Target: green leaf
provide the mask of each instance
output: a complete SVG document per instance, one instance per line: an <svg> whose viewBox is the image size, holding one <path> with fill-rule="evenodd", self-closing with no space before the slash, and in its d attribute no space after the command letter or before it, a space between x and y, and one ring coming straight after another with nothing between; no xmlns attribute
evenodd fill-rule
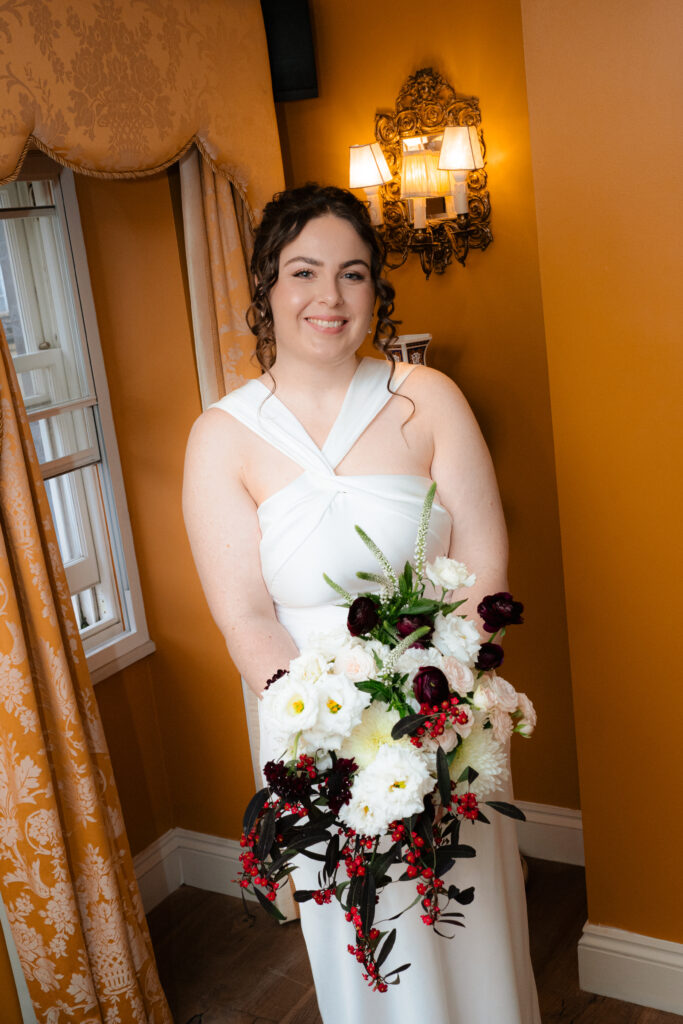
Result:
<svg viewBox="0 0 683 1024"><path fill-rule="evenodd" d="M445 806L451 803L451 781L449 771L449 767L446 755L442 747L440 745L437 749L436 760L438 788L442 803Z"/></svg>
<svg viewBox="0 0 683 1024"><path fill-rule="evenodd" d="M376 962L378 969L385 962L394 946L396 938L396 929L392 929L384 940L376 957Z"/></svg>
<svg viewBox="0 0 683 1024"><path fill-rule="evenodd" d="M470 905L474 899L475 891L473 885L463 890L459 890L456 885L451 885L448 890L448 894L449 898L454 900L461 905Z"/></svg>
<svg viewBox="0 0 683 1024"><path fill-rule="evenodd" d="M389 979L388 978L398 974L406 970L410 967L410 963L406 963L408 964L404 964L385 975L385 979Z"/></svg>
<svg viewBox="0 0 683 1024"><path fill-rule="evenodd" d="M338 864L339 856L340 837L338 833L335 833L330 841L326 852L325 863L325 873L330 880Z"/></svg>
<svg viewBox="0 0 683 1024"><path fill-rule="evenodd" d="M256 849L256 854L261 861L265 860L272 846L276 830L276 811L272 807L265 815L261 823L258 843Z"/></svg>
<svg viewBox="0 0 683 1024"><path fill-rule="evenodd" d="M516 820L525 821L526 819L524 812L514 805L506 802L494 801L485 801L486 805L491 807L500 813Z"/></svg>
<svg viewBox="0 0 683 1024"><path fill-rule="evenodd" d="M303 903L309 901L313 898L314 890L296 890L293 895L294 900L299 903Z"/></svg>
<svg viewBox="0 0 683 1024"><path fill-rule="evenodd" d="M478 809L477 817L476 820L486 824L490 824L490 820Z"/></svg>
<svg viewBox="0 0 683 1024"><path fill-rule="evenodd" d="M385 875L388 868L400 859L401 843L397 841L386 853L376 856L374 860L370 863L370 868L377 881Z"/></svg>
<svg viewBox="0 0 683 1024"><path fill-rule="evenodd" d="M422 598L412 603L402 610L402 614L434 614L439 611L441 606L439 602L433 600Z"/></svg>
<svg viewBox="0 0 683 1024"><path fill-rule="evenodd" d="M458 783L465 782L471 785L475 781L479 774L470 765L463 770L457 781Z"/></svg>
<svg viewBox="0 0 683 1024"><path fill-rule="evenodd" d="M375 912L376 885L374 876L371 871L364 876L359 909L362 924L363 932L367 935L373 923Z"/></svg>
<svg viewBox="0 0 683 1024"><path fill-rule="evenodd" d="M412 714L402 718L393 726L391 734L392 739L396 740L405 735L412 735L422 725L427 721L429 716L418 714Z"/></svg>
<svg viewBox="0 0 683 1024"><path fill-rule="evenodd" d="M324 573L323 572L323 577L326 583L346 601L350 604L352 603L354 599L352 595Z"/></svg>
<svg viewBox="0 0 683 1024"><path fill-rule="evenodd" d="M285 919L284 915L277 909L274 904L267 899L258 887L254 886L254 891L257 898L263 908L272 916L281 921Z"/></svg>
<svg viewBox="0 0 683 1024"><path fill-rule="evenodd" d="M251 799L245 811L243 819L243 830L246 835L250 832L263 806L270 795L270 791L267 787L257 792Z"/></svg>

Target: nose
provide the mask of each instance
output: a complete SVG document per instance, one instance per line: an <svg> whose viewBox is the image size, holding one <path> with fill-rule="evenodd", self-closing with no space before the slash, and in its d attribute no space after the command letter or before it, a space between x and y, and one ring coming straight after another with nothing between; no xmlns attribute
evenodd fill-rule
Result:
<svg viewBox="0 0 683 1024"><path fill-rule="evenodd" d="M319 299L324 302L329 306L338 306L343 300L339 279L336 274L330 274L328 275L322 275L319 279L320 284Z"/></svg>

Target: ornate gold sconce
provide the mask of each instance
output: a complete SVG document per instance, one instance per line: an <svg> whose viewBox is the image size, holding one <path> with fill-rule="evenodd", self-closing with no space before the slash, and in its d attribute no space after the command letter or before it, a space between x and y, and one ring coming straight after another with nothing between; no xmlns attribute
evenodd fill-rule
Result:
<svg viewBox="0 0 683 1024"><path fill-rule="evenodd" d="M395 110L378 112L375 118L376 143L369 147L352 147L352 172L350 187L367 189L373 217L386 244L391 268L401 266L412 252L419 254L422 269L428 278L432 272L442 274L453 259L464 265L471 248L486 249L493 237L489 226L490 204L484 160L485 150L478 99L471 97L458 97L449 83L429 67L409 77L399 93ZM353 170L361 167L360 149L368 151L362 166L368 170Z"/></svg>

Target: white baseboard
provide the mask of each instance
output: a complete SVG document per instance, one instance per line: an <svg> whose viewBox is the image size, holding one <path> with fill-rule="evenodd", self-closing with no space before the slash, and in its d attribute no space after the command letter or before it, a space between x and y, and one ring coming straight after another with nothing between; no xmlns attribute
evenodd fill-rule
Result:
<svg viewBox="0 0 683 1024"><path fill-rule="evenodd" d="M549 805L518 801L514 801L526 815L526 821L517 823L519 847L522 853L531 857L575 865L585 865L581 811Z"/></svg>
<svg viewBox="0 0 683 1024"><path fill-rule="evenodd" d="M177 828L168 831L143 851L134 857L134 866L145 912L149 912L182 884L239 897L242 891L235 880L240 869L239 856L241 849L239 841Z"/></svg>
<svg viewBox="0 0 683 1024"><path fill-rule="evenodd" d="M239 872L239 856L241 849L238 841L174 827L133 858L145 912L150 911L182 884L239 897L242 891L234 880ZM584 864L581 818L579 811L546 805L518 802L528 821L518 823L520 850L530 856L573 864Z"/></svg>
<svg viewBox="0 0 683 1024"><path fill-rule="evenodd" d="M583 990L672 1013L683 1014L683 944L676 943L586 922L578 947L579 974L580 986Z"/></svg>

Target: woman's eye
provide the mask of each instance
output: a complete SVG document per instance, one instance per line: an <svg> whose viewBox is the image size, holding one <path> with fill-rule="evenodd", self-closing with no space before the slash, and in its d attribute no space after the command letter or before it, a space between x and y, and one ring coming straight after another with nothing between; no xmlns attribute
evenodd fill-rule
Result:
<svg viewBox="0 0 683 1024"><path fill-rule="evenodd" d="M307 269L302 269L295 272L293 276L297 278L307 279L313 276L312 271Z"/></svg>
<svg viewBox="0 0 683 1024"><path fill-rule="evenodd" d="M361 281L365 279L363 274L353 271L349 271L345 273L344 277L351 280L357 281Z"/></svg>

